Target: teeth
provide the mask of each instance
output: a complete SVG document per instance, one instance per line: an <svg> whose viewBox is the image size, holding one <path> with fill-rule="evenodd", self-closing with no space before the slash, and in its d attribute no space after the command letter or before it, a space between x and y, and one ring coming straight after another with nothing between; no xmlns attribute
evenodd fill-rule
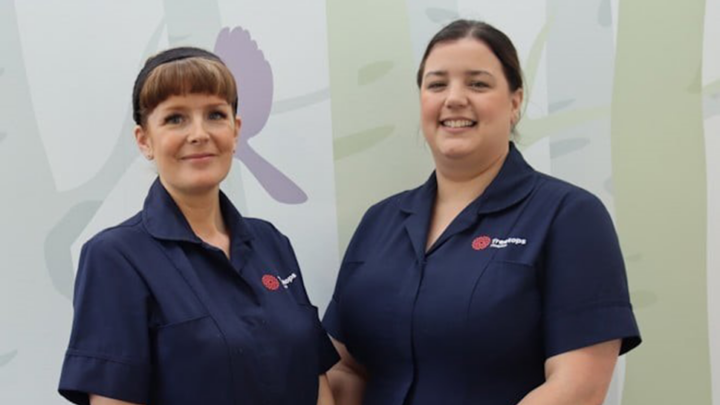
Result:
<svg viewBox="0 0 720 405"><path fill-rule="evenodd" d="M453 128L468 127L474 125L474 121L468 120L446 120L442 122L443 127L444 126Z"/></svg>

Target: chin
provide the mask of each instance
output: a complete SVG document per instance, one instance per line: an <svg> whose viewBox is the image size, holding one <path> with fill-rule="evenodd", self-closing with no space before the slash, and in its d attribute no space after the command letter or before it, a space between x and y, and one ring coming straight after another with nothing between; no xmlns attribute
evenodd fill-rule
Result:
<svg viewBox="0 0 720 405"><path fill-rule="evenodd" d="M209 178L195 179L188 181L184 182L182 189L186 192L190 194L200 194L213 191L218 187L223 178Z"/></svg>
<svg viewBox="0 0 720 405"><path fill-rule="evenodd" d="M473 154L472 150L468 148L457 145L453 146L442 148L437 153L445 159L455 160L459 159L463 159Z"/></svg>

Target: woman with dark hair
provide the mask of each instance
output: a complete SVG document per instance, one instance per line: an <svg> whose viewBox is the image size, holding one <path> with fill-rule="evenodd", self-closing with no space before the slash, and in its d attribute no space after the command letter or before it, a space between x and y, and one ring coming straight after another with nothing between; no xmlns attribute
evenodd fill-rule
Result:
<svg viewBox="0 0 720 405"><path fill-rule="evenodd" d="M231 73L217 56L201 49L185 47L167 50L149 58L136 80L133 97L136 142L143 155L156 163L158 175L148 194L142 211L123 223L97 234L83 246L76 280L72 334L63 365L59 391L67 399L78 404L106 405L117 404L229 404L333 405L325 373L337 360L337 355L320 324L316 308L310 304L290 241L269 222L241 216L219 186L230 170L242 120L237 115L237 86Z"/></svg>
<svg viewBox="0 0 720 405"><path fill-rule="evenodd" d="M523 405L602 404L618 357L641 343L630 302L623 260L611 219L601 201L587 191L531 169L510 139L519 118L524 94L521 69L513 44L502 32L483 22L458 20L443 28L429 43L416 77L420 89L421 125L435 163L435 171L423 186L391 197L371 207L364 216L347 249L324 323L342 358L328 374L335 399L342 405L425 405L454 404Z"/></svg>

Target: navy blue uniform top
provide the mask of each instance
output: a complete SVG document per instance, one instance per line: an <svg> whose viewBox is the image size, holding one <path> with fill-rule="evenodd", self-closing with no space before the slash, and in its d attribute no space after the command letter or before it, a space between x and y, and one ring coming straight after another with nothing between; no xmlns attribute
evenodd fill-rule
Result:
<svg viewBox="0 0 720 405"><path fill-rule="evenodd" d="M230 234L230 259L219 249L205 243L196 236L172 199L157 179L149 193L142 211L122 224L99 233L83 246L76 282L74 302L75 316L70 341L63 366L59 389L63 396L76 404L87 404L89 393L141 404L199 405L317 404L318 376L339 360L318 319L317 310L308 299L297 262L288 239L268 222L242 217L224 194L220 195L221 211Z"/></svg>
<svg viewBox="0 0 720 405"><path fill-rule="evenodd" d="M367 368L369 376L364 399L366 405L410 405L465 404L514 405L544 381L544 361L551 356L608 340L623 339L621 353L627 352L641 342L630 303L623 260L611 219L599 199L584 190L533 170L511 143L509 154L500 172L484 192L455 218L430 249L424 251L437 185L434 173L422 187L392 196L368 209L346 251L332 300L323 321L330 335L344 343L356 360Z"/></svg>

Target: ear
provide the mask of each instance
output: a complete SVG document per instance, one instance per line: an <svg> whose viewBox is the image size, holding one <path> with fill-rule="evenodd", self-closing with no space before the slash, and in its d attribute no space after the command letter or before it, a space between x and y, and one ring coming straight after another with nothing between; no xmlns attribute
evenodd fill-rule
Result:
<svg viewBox="0 0 720 405"><path fill-rule="evenodd" d="M145 129L139 125L135 125L134 132L136 143L142 154L149 160L153 160L154 154L151 140L149 135Z"/></svg>
<svg viewBox="0 0 720 405"><path fill-rule="evenodd" d="M513 129L517 124L520 119L520 109L522 105L524 94L523 89L519 88L511 94L510 103L511 101L511 113L510 124Z"/></svg>
<svg viewBox="0 0 720 405"><path fill-rule="evenodd" d="M240 116L236 115L235 118L235 133L234 135L235 141L236 146L238 141L240 134L242 123Z"/></svg>
<svg viewBox="0 0 720 405"><path fill-rule="evenodd" d="M522 88L519 88L511 94L511 105L514 116L519 116L519 112L522 105L523 100L524 96L524 92Z"/></svg>

